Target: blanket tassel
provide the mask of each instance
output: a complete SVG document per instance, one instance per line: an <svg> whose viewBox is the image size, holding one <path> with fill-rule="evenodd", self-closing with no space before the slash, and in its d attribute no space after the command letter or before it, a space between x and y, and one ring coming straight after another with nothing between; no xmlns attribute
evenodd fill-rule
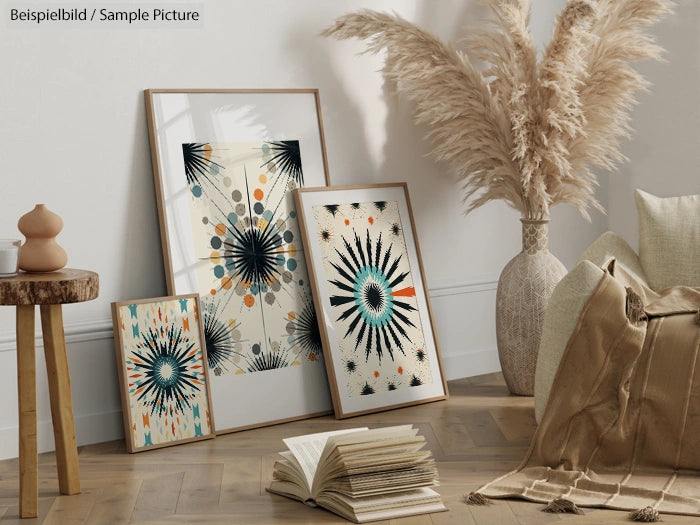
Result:
<svg viewBox="0 0 700 525"><path fill-rule="evenodd" d="M478 492L473 491L466 495L465 496L465 503L469 505L487 505L492 503L490 500Z"/></svg>
<svg viewBox="0 0 700 525"><path fill-rule="evenodd" d="M549 513L569 513L581 515L585 513L579 509L574 502L566 499L556 499L549 502L542 510Z"/></svg>
<svg viewBox="0 0 700 525"><path fill-rule="evenodd" d="M630 513L630 519L637 522L657 522L661 521L658 511L650 506L646 507Z"/></svg>
<svg viewBox="0 0 700 525"><path fill-rule="evenodd" d="M625 306L627 319L632 323L636 324L647 319L642 299L631 287L626 287L626 304Z"/></svg>

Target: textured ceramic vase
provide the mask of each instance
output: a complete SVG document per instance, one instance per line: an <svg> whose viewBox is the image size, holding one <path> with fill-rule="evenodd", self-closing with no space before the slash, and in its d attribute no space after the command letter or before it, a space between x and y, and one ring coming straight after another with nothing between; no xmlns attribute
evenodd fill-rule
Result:
<svg viewBox="0 0 700 525"><path fill-rule="evenodd" d="M554 288L567 271L563 264L548 250L548 220L522 220L522 251L505 266L499 278L496 301L496 325L498 352L503 373L510 393L520 395L534 395L535 370L545 309Z"/></svg>
<svg viewBox="0 0 700 525"><path fill-rule="evenodd" d="M20 218L18 222L18 229L26 237L26 241L20 249L18 268L28 272L49 272L59 270L67 264L67 254L57 243L55 238L63 227L63 222L60 216L48 210L44 204L37 204L34 209Z"/></svg>

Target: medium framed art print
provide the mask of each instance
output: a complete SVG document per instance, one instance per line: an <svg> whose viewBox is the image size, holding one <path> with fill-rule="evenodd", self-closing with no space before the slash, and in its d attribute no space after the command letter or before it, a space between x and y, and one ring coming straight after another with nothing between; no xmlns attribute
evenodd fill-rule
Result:
<svg viewBox="0 0 700 525"><path fill-rule="evenodd" d="M302 189L294 191L306 248L305 252L324 343L325 356L335 413L339 418L442 399L448 395L440 358L406 184L381 184L377 185Z"/></svg>
<svg viewBox="0 0 700 525"><path fill-rule="evenodd" d="M200 321L201 314L198 295L188 295L112 303L116 351L127 448L130 453L214 437L204 339Z"/></svg>
<svg viewBox="0 0 700 525"><path fill-rule="evenodd" d="M203 329L206 342L214 417L219 433L319 415L332 411L320 339L292 192L296 188L329 184L318 92L310 90L149 90L145 92L167 285L169 294L197 293L201 296Z"/></svg>

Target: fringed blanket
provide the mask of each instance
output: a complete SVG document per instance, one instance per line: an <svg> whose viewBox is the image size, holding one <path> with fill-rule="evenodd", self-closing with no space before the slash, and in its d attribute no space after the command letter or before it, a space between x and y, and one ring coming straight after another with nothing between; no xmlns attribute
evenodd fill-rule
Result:
<svg viewBox="0 0 700 525"><path fill-rule="evenodd" d="M517 497L548 504L551 511L575 511L576 505L638 511L633 520L655 521L659 512L700 516L700 288L677 287L667 289L658 294L639 284L614 265L613 260L607 267L603 278L582 312L578 325L569 341L553 384L547 406L527 455L519 468L481 487L470 499L478 501L481 494L490 498Z"/></svg>

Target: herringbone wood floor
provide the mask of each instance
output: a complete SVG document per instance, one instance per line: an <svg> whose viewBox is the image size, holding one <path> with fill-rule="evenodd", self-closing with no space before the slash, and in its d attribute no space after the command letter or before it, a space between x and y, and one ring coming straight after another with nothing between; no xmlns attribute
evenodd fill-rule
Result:
<svg viewBox="0 0 700 525"><path fill-rule="evenodd" d="M0 522L30 524L128 524L172 525L180 523L215 524L331 524L348 523L334 515L266 492L277 451L284 448L281 439L288 436L358 426L383 426L412 423L420 428L437 460L441 479L440 492L450 512L382 522L382 525L543 524L565 520L571 523L630 523L625 512L586 509L584 516L548 514L541 512L542 505L517 501L500 501L485 507L466 506L463 502L463 494L516 467L524 455L535 428L532 398L510 396L499 373L450 382L450 400L339 421L329 416L289 423L221 436L211 440L129 455L122 440L82 447L79 453L83 494L67 496L59 495L54 454L41 454L39 461L40 492L39 519L22 521L18 517L18 460L0 461ZM699 519L664 515L665 523L700 523Z"/></svg>

